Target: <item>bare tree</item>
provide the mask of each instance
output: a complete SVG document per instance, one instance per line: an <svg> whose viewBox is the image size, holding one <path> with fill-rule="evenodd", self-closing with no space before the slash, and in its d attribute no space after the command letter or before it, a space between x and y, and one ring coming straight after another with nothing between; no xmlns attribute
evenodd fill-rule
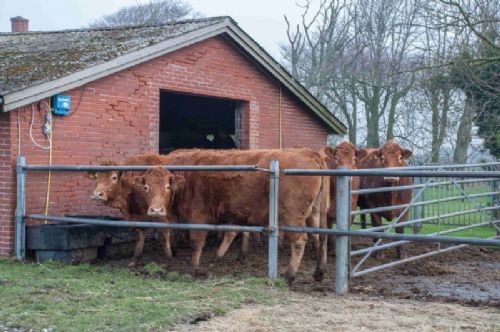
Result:
<svg viewBox="0 0 500 332"><path fill-rule="evenodd" d="M198 14L194 13L192 7L187 3L182 0L151 0L143 3L138 1L136 5L125 7L112 14L104 16L96 20L89 25L91 28L129 26L138 25L155 25L168 23L177 20L197 16Z"/></svg>
<svg viewBox="0 0 500 332"><path fill-rule="evenodd" d="M341 112L341 116L348 126L349 137L352 142L356 144L357 120L357 102L356 81L353 72L356 65L355 60L359 54L362 47L354 41L355 37L353 27L352 6L348 0L321 0L316 11L311 8L312 2L308 0L298 4L303 10L300 23L292 27L287 17L285 19L288 28L287 33L289 44L282 47L282 54L293 75L315 94L318 99Z"/></svg>

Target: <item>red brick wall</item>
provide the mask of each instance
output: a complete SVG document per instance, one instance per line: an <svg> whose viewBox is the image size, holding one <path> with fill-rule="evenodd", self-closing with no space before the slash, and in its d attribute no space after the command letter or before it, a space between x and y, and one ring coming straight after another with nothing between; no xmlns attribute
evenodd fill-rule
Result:
<svg viewBox="0 0 500 332"><path fill-rule="evenodd" d="M0 256L7 256L11 254L13 243L13 218L15 206L15 201L14 197L15 192L13 166L11 148L11 119L12 117L10 113L0 113Z"/></svg>
<svg viewBox="0 0 500 332"><path fill-rule="evenodd" d="M221 37L215 37L95 81L79 88L64 92L72 97L72 112L69 117L54 117L53 164L96 164L100 161L120 158L141 153L157 151L159 139L159 97L161 89L173 91L220 97L243 101L242 142L244 148L279 148L279 126L280 88L279 84ZM48 164L48 151L35 146L29 138L29 126L32 112L29 106L6 114L0 114L0 143L2 159L0 163L0 255L10 254L12 247L12 226L15 188L13 164L17 154L17 112L20 112L22 154L26 156L28 164ZM327 130L312 113L299 103L284 87L281 92L283 147L303 146L318 149L326 144ZM108 214L116 212L91 202L89 196L93 184L81 173L58 173L52 174L49 214L61 215L66 213L95 214ZM47 187L47 174L43 172L29 174L27 178L27 213L43 213ZM49 145L41 133L45 112L45 105L35 105L33 135L40 144Z"/></svg>

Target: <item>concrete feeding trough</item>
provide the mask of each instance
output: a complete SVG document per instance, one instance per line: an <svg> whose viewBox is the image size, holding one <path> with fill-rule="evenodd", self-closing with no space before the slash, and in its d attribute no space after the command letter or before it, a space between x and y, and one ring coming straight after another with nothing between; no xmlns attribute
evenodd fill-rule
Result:
<svg viewBox="0 0 500 332"><path fill-rule="evenodd" d="M69 223L50 223L52 224L31 225L27 225L26 230L26 248L29 254L38 262L42 262L50 260L63 262L69 264L76 264L86 262L91 262L97 259L110 258L118 258L131 255L133 251L134 233L128 228L85 224ZM121 220L117 218L98 216L70 216L74 217L113 220Z"/></svg>

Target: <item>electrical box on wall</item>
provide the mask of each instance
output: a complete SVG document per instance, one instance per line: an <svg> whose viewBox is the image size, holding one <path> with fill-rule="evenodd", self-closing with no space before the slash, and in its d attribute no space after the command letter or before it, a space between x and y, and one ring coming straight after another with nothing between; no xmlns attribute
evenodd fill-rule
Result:
<svg viewBox="0 0 500 332"><path fill-rule="evenodd" d="M71 99L70 96L62 95L54 95L52 98L52 111L53 111L55 115L64 116L69 114L70 110L71 103Z"/></svg>

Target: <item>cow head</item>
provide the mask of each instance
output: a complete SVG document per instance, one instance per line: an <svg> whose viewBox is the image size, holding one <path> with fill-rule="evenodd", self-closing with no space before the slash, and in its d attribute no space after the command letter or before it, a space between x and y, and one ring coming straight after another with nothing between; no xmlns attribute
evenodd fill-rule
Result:
<svg viewBox="0 0 500 332"><path fill-rule="evenodd" d="M144 175L135 177L135 181L136 189L142 192L146 200L148 208L146 213L150 216L166 216L170 211L169 211L175 192L183 186L184 182L184 177L172 174L172 173L162 168L152 168L145 173Z"/></svg>
<svg viewBox="0 0 500 332"><path fill-rule="evenodd" d="M397 143L389 139L379 150L379 158L381 166L390 168L393 167L403 167L407 165L406 160L410 159L412 155L412 151L408 149L404 149ZM384 181L388 183L394 183L399 181L399 177L384 177Z"/></svg>
<svg viewBox="0 0 500 332"><path fill-rule="evenodd" d="M351 142L344 141L337 145L335 148L331 147L325 147L319 152L325 161L329 169L335 169L339 167L344 167L352 169L356 167L356 162L358 158L360 151Z"/></svg>
<svg viewBox="0 0 500 332"><path fill-rule="evenodd" d="M92 199L98 201L105 203L112 199L115 195L119 188L120 184L120 180L121 172L117 171L99 171L97 172L91 171L87 173L89 178L95 181L96 185L94 190L91 196ZM113 162L105 162L100 165L105 166L116 166L117 164Z"/></svg>
<svg viewBox="0 0 500 332"><path fill-rule="evenodd" d="M380 153L379 149L368 148L363 148L358 150L357 157L357 161L356 166L360 169L381 167L379 160L379 153Z"/></svg>

